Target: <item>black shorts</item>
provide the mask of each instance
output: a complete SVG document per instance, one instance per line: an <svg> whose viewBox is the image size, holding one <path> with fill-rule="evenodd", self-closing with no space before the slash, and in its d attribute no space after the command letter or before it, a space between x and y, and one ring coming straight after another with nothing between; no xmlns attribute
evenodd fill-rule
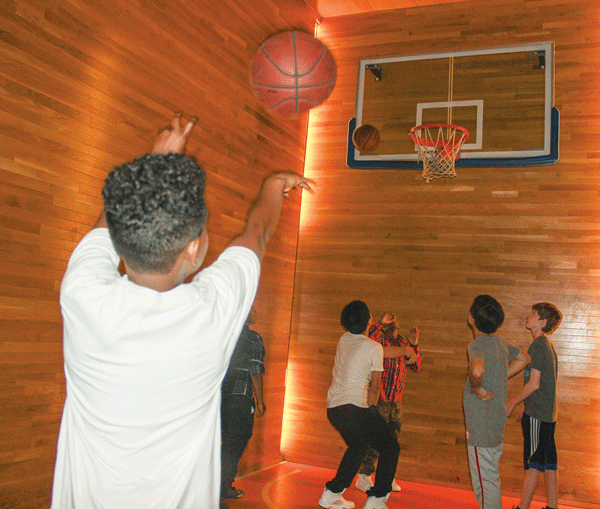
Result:
<svg viewBox="0 0 600 509"><path fill-rule="evenodd" d="M534 469L543 472L547 470L557 470L557 454L554 436L555 432L556 423L541 421L524 414L521 423L524 440L524 453L523 457L525 470Z"/></svg>

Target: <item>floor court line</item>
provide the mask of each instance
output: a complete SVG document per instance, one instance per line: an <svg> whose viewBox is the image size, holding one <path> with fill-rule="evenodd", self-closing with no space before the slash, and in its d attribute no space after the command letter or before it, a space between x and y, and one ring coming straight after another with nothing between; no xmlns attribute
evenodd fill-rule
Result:
<svg viewBox="0 0 600 509"><path fill-rule="evenodd" d="M244 490L245 494L241 499L227 501L231 509L316 509L326 481L330 480L335 474L335 470L285 461L262 470L238 478L234 483L235 487ZM479 509L473 492L469 490L428 485L399 480L402 490L398 493L392 493L387 503L388 509ZM366 501L366 494L352 486L343 493L345 498L354 502L357 509L361 509ZM503 497L503 509L510 509L519 502L517 498ZM529 509L542 509L547 505L540 501L533 501ZM588 509L572 505L559 504L559 509Z"/></svg>

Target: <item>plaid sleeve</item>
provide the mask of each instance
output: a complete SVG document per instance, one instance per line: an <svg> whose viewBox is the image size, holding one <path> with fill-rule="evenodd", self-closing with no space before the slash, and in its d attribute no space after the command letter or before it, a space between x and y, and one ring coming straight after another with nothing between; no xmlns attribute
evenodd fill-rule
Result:
<svg viewBox="0 0 600 509"><path fill-rule="evenodd" d="M414 364L407 366L414 372L418 372L421 370L422 364L422 355L420 350L418 346L415 349L417 356L417 360Z"/></svg>
<svg viewBox="0 0 600 509"><path fill-rule="evenodd" d="M265 372L264 363L264 356L266 352L263 342L262 338L259 334L254 331L253 330L252 339L251 356L249 364L249 373L254 376L262 374Z"/></svg>
<svg viewBox="0 0 600 509"><path fill-rule="evenodd" d="M383 326L380 321L372 325L369 331L369 338L379 343L383 346L385 346L385 333L383 330Z"/></svg>

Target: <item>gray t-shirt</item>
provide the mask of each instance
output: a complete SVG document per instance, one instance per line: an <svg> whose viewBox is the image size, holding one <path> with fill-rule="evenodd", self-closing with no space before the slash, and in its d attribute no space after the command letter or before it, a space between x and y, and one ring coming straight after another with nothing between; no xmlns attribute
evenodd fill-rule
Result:
<svg viewBox="0 0 600 509"><path fill-rule="evenodd" d="M531 361L524 371L525 384L529 381L532 368L540 372L540 387L524 401L524 412L528 415L536 419L547 422L555 422L557 418L556 385L558 365L556 352L551 341L545 335L536 338L530 346L528 352L531 357Z"/></svg>
<svg viewBox="0 0 600 509"><path fill-rule="evenodd" d="M483 401L471 392L471 385L469 380L467 379L463 397L463 404L465 415L468 445L480 447L496 447L502 443L506 420L507 382L507 370L509 362L519 355L520 350L497 336L484 334L475 339L468 347L469 364L473 359L484 359L485 369L482 385L487 391L495 393L495 397L488 401Z"/></svg>

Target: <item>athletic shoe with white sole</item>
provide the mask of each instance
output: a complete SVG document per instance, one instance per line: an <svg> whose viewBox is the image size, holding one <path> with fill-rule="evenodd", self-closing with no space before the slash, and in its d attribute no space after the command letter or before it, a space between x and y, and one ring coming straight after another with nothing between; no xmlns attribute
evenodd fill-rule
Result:
<svg viewBox="0 0 600 509"><path fill-rule="evenodd" d="M388 509L385 503L389 497L388 493L385 497L377 497L369 496L365 505L362 509Z"/></svg>
<svg viewBox="0 0 600 509"><path fill-rule="evenodd" d="M364 474L358 474L356 482L355 487L360 490L364 492L368 491L372 486L373 488L373 482L371 476Z"/></svg>
<svg viewBox="0 0 600 509"><path fill-rule="evenodd" d="M352 501L346 500L342 495L342 493L334 493L329 490L326 487L319 501L319 506L325 509L354 509L355 505Z"/></svg>
<svg viewBox="0 0 600 509"><path fill-rule="evenodd" d="M395 492L400 492L401 490L401 486L394 480L392 483L392 491Z"/></svg>

